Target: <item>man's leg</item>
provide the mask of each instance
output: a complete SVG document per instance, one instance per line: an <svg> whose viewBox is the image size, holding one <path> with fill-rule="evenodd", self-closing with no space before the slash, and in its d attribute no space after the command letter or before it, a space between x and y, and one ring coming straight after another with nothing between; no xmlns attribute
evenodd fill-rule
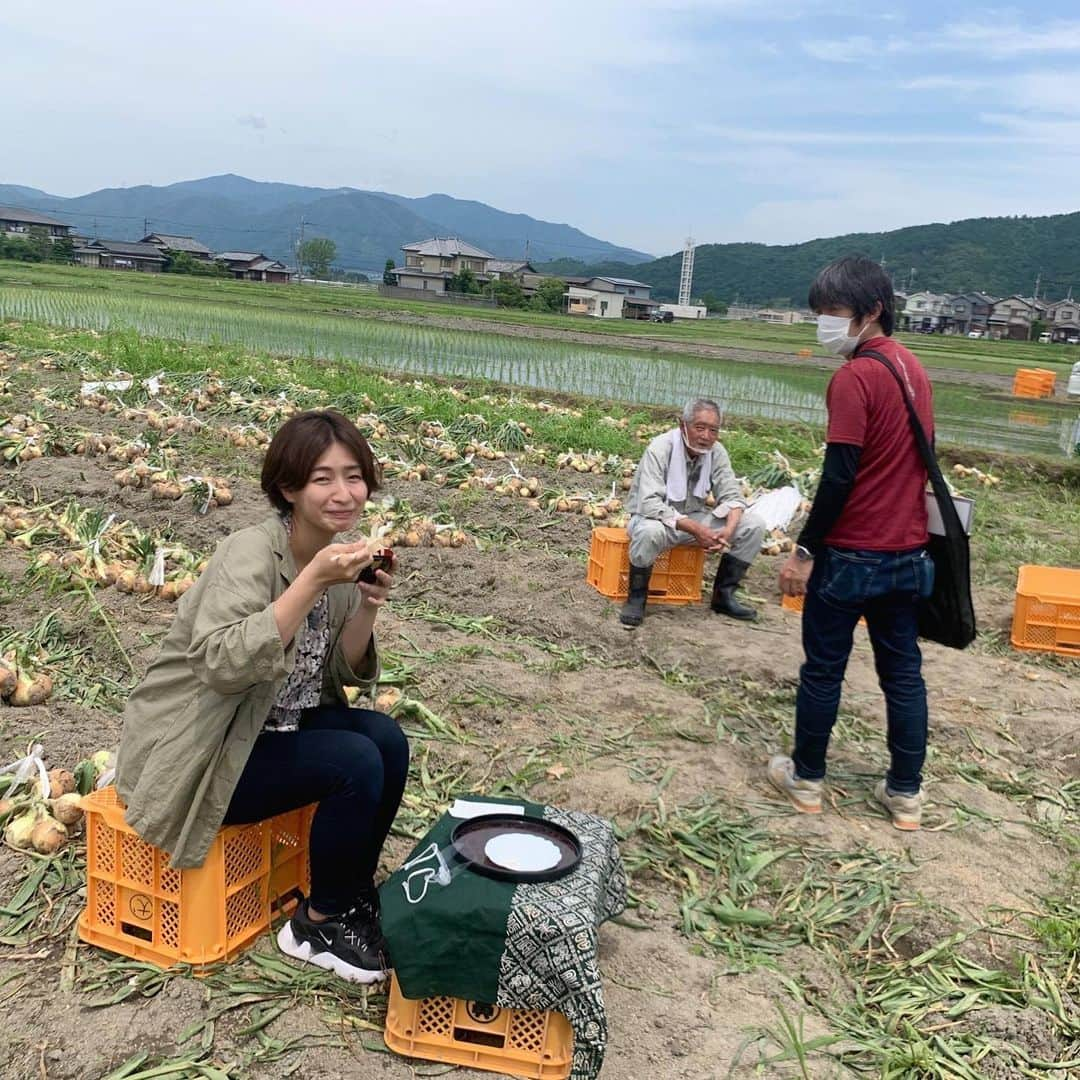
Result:
<svg viewBox="0 0 1080 1080"><path fill-rule="evenodd" d="M648 593L648 587L653 565L660 554L681 542L680 537L689 535L670 528L657 520L633 516L628 523L629 547L629 573L628 596L620 615L620 623L630 629L639 626L643 620Z"/></svg>
<svg viewBox="0 0 1080 1080"><path fill-rule="evenodd" d="M735 598L735 590L745 576L751 563L759 552L766 527L764 521L752 511L747 511L742 516L732 538L730 550L721 557L714 584L711 607L714 612L745 620L756 619L756 610L738 602ZM717 523L720 528L724 525L722 521Z"/></svg>
<svg viewBox="0 0 1080 1080"><path fill-rule="evenodd" d="M802 641L805 655L796 700L795 748L792 756L795 776L807 780L822 780L826 772L826 757L830 736L837 717L843 679L853 643L853 634L862 610L861 598L868 590L862 579L875 573L875 566L850 564L838 569L828 564L840 557L828 548L816 562L808 586L802 620Z"/></svg>
<svg viewBox="0 0 1080 1080"><path fill-rule="evenodd" d="M879 785L878 798L890 813L896 826L903 829L917 829L921 819L921 771L925 760L928 728L928 710L926 689L921 670L921 653L917 640L917 602L920 585L918 567L914 566L915 556L905 554L896 557L895 590L869 601L866 607L866 616L879 681L886 699L887 731L890 765L883 785Z"/></svg>

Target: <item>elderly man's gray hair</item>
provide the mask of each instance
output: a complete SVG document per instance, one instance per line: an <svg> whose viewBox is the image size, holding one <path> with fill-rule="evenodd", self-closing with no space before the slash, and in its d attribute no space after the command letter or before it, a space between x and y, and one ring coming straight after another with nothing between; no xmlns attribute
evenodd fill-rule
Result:
<svg viewBox="0 0 1080 1080"><path fill-rule="evenodd" d="M719 421L722 414L719 405L714 401L710 399L699 398L688 401L684 407L682 413L682 417L685 423L690 424L698 413L708 411L714 413Z"/></svg>

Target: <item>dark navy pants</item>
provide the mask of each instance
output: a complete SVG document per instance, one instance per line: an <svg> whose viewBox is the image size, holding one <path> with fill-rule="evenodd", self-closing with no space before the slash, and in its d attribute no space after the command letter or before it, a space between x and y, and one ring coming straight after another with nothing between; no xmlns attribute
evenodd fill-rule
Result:
<svg viewBox="0 0 1080 1080"><path fill-rule="evenodd" d="M843 679L853 643L853 632L861 615L866 618L879 681L886 700L888 746L891 760L886 779L892 793L913 794L920 790L927 739L928 715L926 691L921 672L921 654L917 641L917 601L931 594L935 566L923 548L902 552L882 552L825 548L815 563L808 585L802 621L804 656L796 702L795 772L802 779L820 779L825 777L828 742L837 717Z"/></svg>
<svg viewBox="0 0 1080 1080"><path fill-rule="evenodd" d="M305 709L297 732L262 732L258 737L235 790L225 818L225 824L243 824L261 820L313 803L318 803L310 834L311 904L320 914L341 914L351 908L361 889L372 885L380 853L400 803L408 773L409 749L406 737L394 719L380 712L334 706Z"/></svg>

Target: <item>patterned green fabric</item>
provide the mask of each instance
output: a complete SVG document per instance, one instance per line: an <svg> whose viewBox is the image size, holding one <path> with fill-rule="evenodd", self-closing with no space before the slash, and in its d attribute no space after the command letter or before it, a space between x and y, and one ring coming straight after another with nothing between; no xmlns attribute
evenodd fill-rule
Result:
<svg viewBox="0 0 1080 1080"><path fill-rule="evenodd" d="M607 1040L607 1026L597 956L598 926L625 908L626 880L611 823L594 815L525 803L526 816L545 818L572 830L582 843L583 862L568 876L549 883L512 884L487 878L446 860L451 876L441 873L437 851L447 847L457 819L444 814L381 889L382 923L403 995L412 999L442 995L512 1008L561 1011L574 1030L573 1080L593 1080L600 1072Z"/></svg>

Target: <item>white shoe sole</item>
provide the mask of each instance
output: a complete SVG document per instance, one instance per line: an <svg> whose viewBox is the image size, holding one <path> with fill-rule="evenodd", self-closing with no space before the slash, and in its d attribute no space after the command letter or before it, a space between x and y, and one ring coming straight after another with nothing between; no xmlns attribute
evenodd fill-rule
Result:
<svg viewBox="0 0 1080 1080"><path fill-rule="evenodd" d="M901 831L918 831L921 827L922 807L916 812L895 810L885 801L886 795L878 789L875 789L874 795L876 803L889 817L893 827Z"/></svg>
<svg viewBox="0 0 1080 1080"><path fill-rule="evenodd" d="M364 984L369 984L383 980L388 976L388 971L363 969L349 964L328 951L315 952L309 942L297 942L292 930L290 920L283 925L277 934L277 943L282 952L289 956L323 969L328 970L349 981Z"/></svg>
<svg viewBox="0 0 1080 1080"><path fill-rule="evenodd" d="M789 776L785 766L790 763L790 759L784 755L774 755L770 760L766 769L767 778L772 786L781 794L785 796L796 810L805 814L820 814L822 810L822 793L819 789L816 797L809 802L801 800L795 792L788 786Z"/></svg>

